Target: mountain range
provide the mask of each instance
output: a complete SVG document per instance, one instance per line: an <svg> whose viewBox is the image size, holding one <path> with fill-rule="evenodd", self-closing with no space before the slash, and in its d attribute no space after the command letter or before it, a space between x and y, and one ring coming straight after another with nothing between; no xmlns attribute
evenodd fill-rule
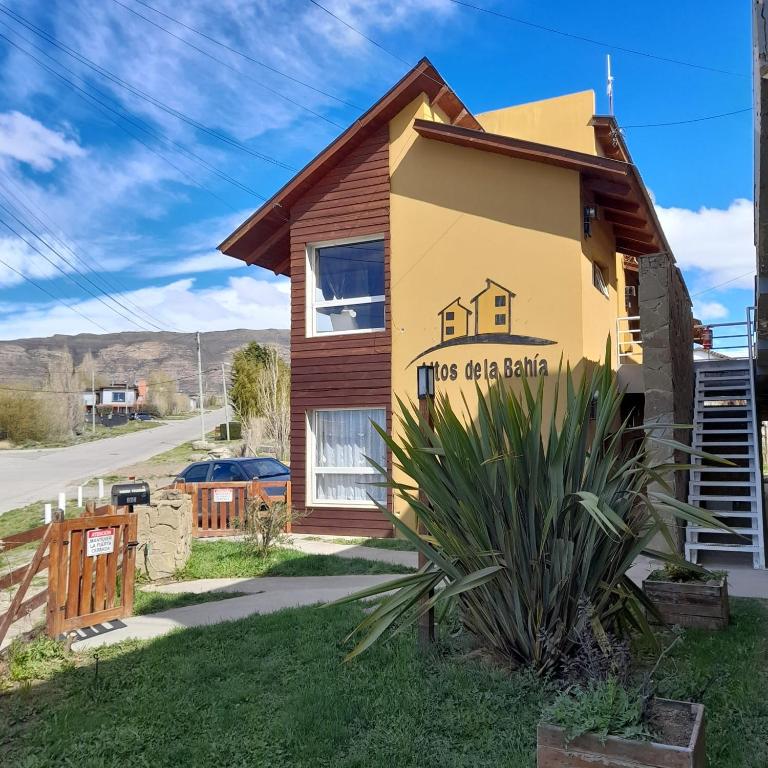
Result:
<svg viewBox="0 0 768 768"><path fill-rule="evenodd" d="M89 352L94 358L96 375L102 383L128 383L147 378L152 374L163 374L163 378L178 380L178 391L191 394L197 393L197 349L195 333L151 332L140 331L105 334L56 335L49 337L0 341L0 386L42 385L47 379L49 365L68 352L77 367ZM271 329L259 330L238 329L201 333L201 352L205 391L219 393L221 389L221 362L229 363L236 351L252 341L275 346L286 360L289 355L289 331L285 329Z"/></svg>

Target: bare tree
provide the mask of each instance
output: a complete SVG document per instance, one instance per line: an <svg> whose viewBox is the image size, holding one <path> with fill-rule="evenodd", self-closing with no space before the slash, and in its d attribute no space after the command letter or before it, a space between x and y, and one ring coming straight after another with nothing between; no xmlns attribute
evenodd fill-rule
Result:
<svg viewBox="0 0 768 768"><path fill-rule="evenodd" d="M51 393L46 404L46 412L50 427L50 437L56 439L65 439L70 437L82 424L84 420L84 406L82 394L75 371L72 357L69 351L65 351L48 365L48 383L44 389Z"/></svg>
<svg viewBox="0 0 768 768"><path fill-rule="evenodd" d="M275 347L268 347L268 353L264 362L261 373L257 382L258 394L258 400L261 406L263 416L264 438L274 446L277 457L284 460L289 458L290 412L290 378L288 368L282 361Z"/></svg>

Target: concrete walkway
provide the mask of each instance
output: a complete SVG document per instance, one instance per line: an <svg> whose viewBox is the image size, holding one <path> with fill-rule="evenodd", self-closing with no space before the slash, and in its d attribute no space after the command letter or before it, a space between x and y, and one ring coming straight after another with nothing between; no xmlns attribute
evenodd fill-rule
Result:
<svg viewBox="0 0 768 768"><path fill-rule="evenodd" d="M117 643L129 639L154 639L174 630L242 619L255 614L271 613L282 609L330 602L360 590L398 578L398 575L356 576L323 577L267 577L248 579L206 579L142 588L151 591L170 593L193 592L246 592L244 596L183 607L145 616L136 616L105 624L95 628L80 631L72 647L76 650L84 650Z"/></svg>
<svg viewBox="0 0 768 768"><path fill-rule="evenodd" d="M348 558L361 558L369 560L412 567L417 568L417 553L413 551L405 551L362 546L354 543L342 544L325 540L317 540L305 534L291 534L292 542L290 546L308 554L320 554L327 555L331 554Z"/></svg>

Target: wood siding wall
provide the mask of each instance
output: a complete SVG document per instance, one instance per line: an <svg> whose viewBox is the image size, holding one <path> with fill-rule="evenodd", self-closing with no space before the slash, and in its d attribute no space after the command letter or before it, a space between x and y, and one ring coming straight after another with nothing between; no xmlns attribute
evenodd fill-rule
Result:
<svg viewBox="0 0 768 768"><path fill-rule="evenodd" d="M371 536L392 536L392 526L378 510L369 508L323 507L307 508L306 447L306 413L317 408L385 407L387 415L387 429L391 430L391 337L389 267L389 126L385 125L355 148L332 169L291 208L291 465L294 509L307 509L310 515L294 525L295 532ZM314 338L306 337L306 245L369 234L383 234L385 242L385 330L381 332Z"/></svg>

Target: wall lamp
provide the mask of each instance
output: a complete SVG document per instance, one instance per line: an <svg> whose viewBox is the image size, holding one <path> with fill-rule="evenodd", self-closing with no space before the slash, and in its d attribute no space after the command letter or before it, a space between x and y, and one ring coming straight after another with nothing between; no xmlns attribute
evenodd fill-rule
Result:
<svg viewBox="0 0 768 768"><path fill-rule="evenodd" d="M435 381L434 366L427 364L422 364L417 367L417 393L420 400L427 398L433 398L435 394Z"/></svg>
<svg viewBox="0 0 768 768"><path fill-rule="evenodd" d="M598 218L597 206L593 204L584 205L583 214L583 225L585 237L589 238L592 234L592 222Z"/></svg>

